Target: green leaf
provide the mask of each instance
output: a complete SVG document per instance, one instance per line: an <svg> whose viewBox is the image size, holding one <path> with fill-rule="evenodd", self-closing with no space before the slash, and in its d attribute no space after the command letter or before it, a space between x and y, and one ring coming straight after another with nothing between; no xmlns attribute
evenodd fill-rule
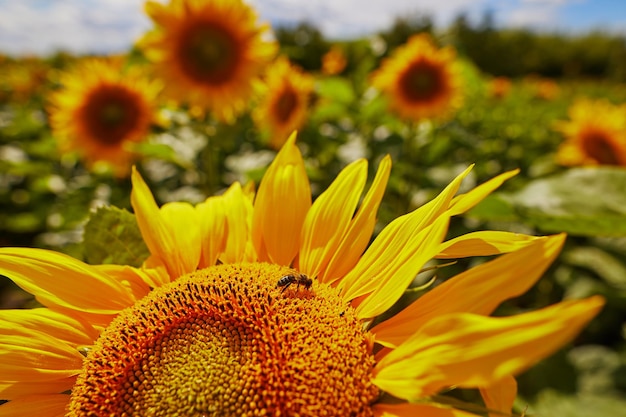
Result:
<svg viewBox="0 0 626 417"><path fill-rule="evenodd" d="M626 170L612 167L573 168L560 174L530 182L518 192L511 194L500 194L497 198L507 202L521 220L547 232L566 232L573 235L592 236L626 236ZM498 210L491 214L489 204L494 205L493 199L488 199L471 212L471 214L484 220L496 220L505 208L502 201L497 205Z"/></svg>
<svg viewBox="0 0 626 417"><path fill-rule="evenodd" d="M149 256L149 252L142 238L134 215L127 211L116 207L102 207L91 215L84 232L84 249L87 262L94 264L107 264L128 265L138 267Z"/></svg>
<svg viewBox="0 0 626 417"><path fill-rule="evenodd" d="M348 79L337 77L332 77L319 80L317 91L323 98L347 104L355 100L355 94L352 85Z"/></svg>
<svg viewBox="0 0 626 417"><path fill-rule="evenodd" d="M551 390L545 390L538 396L537 400L527 412L528 415L570 417L586 417L591 416L614 417L621 417L626 415L626 401L613 396L587 395L569 396L563 395Z"/></svg>

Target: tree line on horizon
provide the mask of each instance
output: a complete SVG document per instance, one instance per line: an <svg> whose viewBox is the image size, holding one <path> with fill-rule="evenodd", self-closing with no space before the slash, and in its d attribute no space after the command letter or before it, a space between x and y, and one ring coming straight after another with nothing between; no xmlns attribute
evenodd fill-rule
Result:
<svg viewBox="0 0 626 417"><path fill-rule="evenodd" d="M482 71L491 75L515 78L531 74L553 78L579 79L583 78L604 79L619 82L626 81L626 35L599 30L581 33L541 32L526 28L501 28L496 26L491 12L485 12L480 22L473 22L464 14L459 14L445 31L436 27L431 16L423 14L413 14L396 18L391 27L376 34L387 44L381 58L398 46L406 42L411 35L426 31L442 43L454 45L460 55L470 60ZM294 25L276 27L274 31L283 51L295 62L307 70L318 70L321 66L321 59L331 44L342 43L350 55L360 55L358 46L362 39L335 41L326 38L315 24L308 21L303 21Z"/></svg>

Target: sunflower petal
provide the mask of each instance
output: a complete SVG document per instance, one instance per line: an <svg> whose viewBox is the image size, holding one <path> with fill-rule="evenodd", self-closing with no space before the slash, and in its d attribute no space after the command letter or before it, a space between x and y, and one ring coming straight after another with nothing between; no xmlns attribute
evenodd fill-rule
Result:
<svg viewBox="0 0 626 417"><path fill-rule="evenodd" d="M478 415L464 411L448 408L438 407L434 405L413 403L392 404L376 403L372 408L375 417L413 417L417 416L422 417L478 417Z"/></svg>
<svg viewBox="0 0 626 417"><path fill-rule="evenodd" d="M81 311L102 314L114 314L133 304L135 300L132 294L124 285L93 267L64 254L42 249L18 248L0 248L0 272L11 279L24 290L34 295L45 306L58 306Z"/></svg>
<svg viewBox="0 0 626 417"><path fill-rule="evenodd" d="M486 387L505 377L519 373L555 351L576 336L579 332L600 310L604 304L603 297L595 296L584 300L566 301L540 310L511 317L485 317L472 314L450 314L437 318L421 328L419 332L383 358L374 370L373 383L390 394L409 401L417 400L436 393L447 387L455 386L463 388Z"/></svg>
<svg viewBox="0 0 626 417"><path fill-rule="evenodd" d="M398 300L415 277L419 270L437 253L438 247L445 236L447 230L449 218L443 215L406 242L406 246L396 247L397 251L394 259L389 259L380 274L375 277L376 288L356 307L357 316L361 319L373 318L383 313Z"/></svg>
<svg viewBox="0 0 626 417"><path fill-rule="evenodd" d="M225 207L223 196L208 197L204 202L199 203L196 207L200 224L199 226L202 238L202 252L199 267L204 268L215 265L220 255L225 249L227 233L227 213Z"/></svg>
<svg viewBox="0 0 626 417"><path fill-rule="evenodd" d="M435 257L439 259L461 258L477 256L487 256L516 251L527 246L537 240L543 238L523 234L500 231L480 231L465 234L442 243L440 247L440 253Z"/></svg>
<svg viewBox="0 0 626 417"><path fill-rule="evenodd" d="M455 216L466 212L472 208L499 187L507 180L519 173L519 169L506 172L474 188L470 191L464 194L459 195L453 199L450 206L451 216Z"/></svg>
<svg viewBox="0 0 626 417"><path fill-rule="evenodd" d="M267 170L260 184L254 203L254 212L252 226L253 239L257 253L267 255L261 256L260 261L268 261L281 265L290 265L296 256L300 247L301 233L305 217L311 206L311 190L301 154L295 143L296 137L296 131L291 135Z"/></svg>
<svg viewBox="0 0 626 417"><path fill-rule="evenodd" d="M223 195L224 206L227 213L227 241L226 239L224 250L219 259L224 263L235 263L255 260L254 248L249 238L252 218L253 208L251 200L243 191L239 183L234 183Z"/></svg>
<svg viewBox="0 0 626 417"><path fill-rule="evenodd" d="M383 196L391 170L391 158L387 155L381 161L373 182L355 216L352 220L339 246L336 250L327 267L318 279L323 282L332 282L339 278L344 276L358 261L363 252L369 243L376 223L378 208Z"/></svg>
<svg viewBox="0 0 626 417"><path fill-rule="evenodd" d="M344 168L330 186L315 201L306 216L302 231L302 240L299 258L299 270L311 276L315 277L319 275L327 265L348 229L366 181L367 173L367 162L363 160L358 160Z"/></svg>
<svg viewBox="0 0 626 417"><path fill-rule="evenodd" d="M44 394L40 395L33 395L25 397L0 405L0 417L7 417L40 416L55 417L61 417L65 416L65 410L70 400L70 396L66 394L51 394L49 395Z"/></svg>
<svg viewBox="0 0 626 417"><path fill-rule="evenodd" d="M504 415L510 415L517 393L517 382L513 376L507 376L502 379L494 383L487 387L481 387L480 392L487 408L493 412L489 413L489 417L498 417Z"/></svg>
<svg viewBox="0 0 626 417"><path fill-rule="evenodd" d="M397 254L402 253L409 254L415 252L415 248L408 244L421 245L420 239L414 239L415 235L431 224L440 216L449 220L449 215L445 214L454 195L457 191L464 177L468 174L472 167L471 166L452 181L435 199L410 213L397 218L385 227L366 251L353 269L345 275L338 286L343 292L345 300L352 300L371 292L376 288L378 278L385 271L389 271L389 265L397 261Z"/></svg>
<svg viewBox="0 0 626 417"><path fill-rule="evenodd" d="M0 382L0 398L8 400L12 400L27 396L46 394L59 394L70 390L76 382L76 376L66 378L42 381ZM2 416L2 408L0 405L0 416Z"/></svg>
<svg viewBox="0 0 626 417"><path fill-rule="evenodd" d="M406 340L424 325L439 316L450 313L471 313L483 315L490 315L501 302L525 293L542 275L558 254L565 240L565 234L539 239L526 248L502 256L461 273L432 289L396 315L372 328L377 342L389 347L396 347Z"/></svg>
<svg viewBox="0 0 626 417"><path fill-rule="evenodd" d="M54 336L57 340L65 342L71 345L91 345L99 336L99 332L95 329L88 322L45 308L37 308L35 309L11 310L0 310L0 334L5 335L20 335L27 336L31 331L38 332Z"/></svg>
<svg viewBox="0 0 626 417"><path fill-rule="evenodd" d="M135 212L139 228L150 253L159 258L167 268L168 272L173 279L195 270L199 263L201 247L197 213L191 205L183 203L169 203L159 209L150 190L137 170L133 167L131 176L133 187L131 194L131 204Z"/></svg>
<svg viewBox="0 0 626 417"><path fill-rule="evenodd" d="M26 334L8 334L0 333L0 357L2 361L0 368L3 381L41 381L66 378L76 375L82 367L83 358L78 350L60 341L54 337L43 333L31 331Z"/></svg>

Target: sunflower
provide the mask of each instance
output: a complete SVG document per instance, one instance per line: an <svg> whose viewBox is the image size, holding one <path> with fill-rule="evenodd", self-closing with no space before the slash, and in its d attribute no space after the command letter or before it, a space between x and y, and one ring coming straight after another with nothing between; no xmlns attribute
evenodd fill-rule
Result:
<svg viewBox="0 0 626 417"><path fill-rule="evenodd" d="M391 108L402 117L411 120L420 120L426 118L440 118L448 115L459 106L462 99L462 87L458 64L455 60L455 51L450 47L438 48L434 46L429 35L425 34L419 34L411 37L406 44L396 49L391 56L383 60L379 69L372 74L371 83L389 98Z"/></svg>
<svg viewBox="0 0 626 417"><path fill-rule="evenodd" d="M283 145L289 134L303 125L306 119L309 103L314 87L314 78L292 65L286 57L280 57L268 70L263 84L258 84L262 100L255 108L252 114L254 120L258 127L270 137L269 142L271 146L277 149Z"/></svg>
<svg viewBox="0 0 626 417"><path fill-rule="evenodd" d="M336 75L341 73L345 68L347 64L347 59L343 49L339 46L335 44L322 58L322 73L329 75Z"/></svg>
<svg viewBox="0 0 626 417"><path fill-rule="evenodd" d="M626 112L624 106L616 106L605 100L578 99L568 109L569 121L560 121L556 123L556 129L562 133L565 139L557 151L556 160L561 164L569 166L584 165L615 165L626 166Z"/></svg>
<svg viewBox="0 0 626 417"><path fill-rule="evenodd" d="M489 96L498 99L502 99L509 95L512 88L512 83L510 79L506 77L500 76L494 78L490 80L488 86Z"/></svg>
<svg viewBox="0 0 626 417"><path fill-rule="evenodd" d="M0 407L2 415L52 415L250 416L254 415L347 416L473 416L437 402L437 393L454 388L480 388L488 408L509 414L516 388L513 376L571 340L604 304L600 297L567 301L540 310L509 317L488 317L501 302L524 293L540 276L559 252L565 236L534 237L503 232L477 232L444 241L449 217L465 212L515 173L506 173L454 198L467 169L431 202L389 223L369 245L391 166L390 157L382 159L368 192L360 199L366 182L367 164L363 159L348 165L313 203L302 157L292 135L269 167L254 198L235 183L221 196L211 197L196 206L175 202L159 207L138 172L133 170L131 201L144 240L151 253L141 268L119 265L89 265L51 250L17 248L0 248L0 272L37 297L44 308L0 311L0 397L10 401ZM375 319L394 305L429 259L503 254L446 281L385 322Z"/></svg>
<svg viewBox="0 0 626 417"><path fill-rule="evenodd" d="M276 43L267 39L267 27L258 25L255 11L241 0L172 0L167 6L150 0L144 9L156 24L156 29L146 34L139 44L148 58L154 62L157 71L166 82L165 93L173 99L204 110L208 110L224 121L230 121L245 108L253 93L253 84L273 57L277 49Z"/></svg>
<svg viewBox="0 0 626 417"><path fill-rule="evenodd" d="M128 174L133 155L131 144L145 140L156 117L156 97L161 87L159 83L147 80L138 69L122 70L118 60L101 60L88 60L80 63L70 71L59 76L62 88L54 93L50 100L49 112L51 128L62 152L77 151L89 165L104 163L113 167L118 175Z"/></svg>

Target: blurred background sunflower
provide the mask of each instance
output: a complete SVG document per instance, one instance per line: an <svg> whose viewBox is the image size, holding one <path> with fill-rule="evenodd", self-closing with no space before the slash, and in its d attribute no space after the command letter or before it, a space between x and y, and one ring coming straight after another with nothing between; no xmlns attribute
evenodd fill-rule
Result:
<svg viewBox="0 0 626 417"><path fill-rule="evenodd" d="M156 98L161 86L159 82L152 81L135 69L123 70L121 62L113 60L87 60L60 76L61 88L50 97L49 114L53 134L58 140L59 149L61 153L77 151L89 165L104 163L112 167L117 175L127 174L134 156L132 143L145 140L156 117Z"/></svg>

